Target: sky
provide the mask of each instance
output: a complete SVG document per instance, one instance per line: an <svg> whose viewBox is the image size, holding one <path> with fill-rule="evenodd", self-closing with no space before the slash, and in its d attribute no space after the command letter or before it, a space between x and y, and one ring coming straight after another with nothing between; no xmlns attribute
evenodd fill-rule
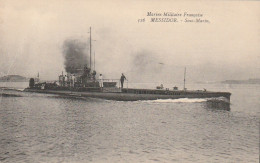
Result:
<svg viewBox="0 0 260 163"><path fill-rule="evenodd" d="M129 81L136 81L148 82L155 81L178 82L183 80L184 67L187 67L187 81L218 81L234 79L241 80L252 78L260 78L260 3L256 1L173 1L168 0L158 1L147 1L143 0L123 1L113 0L109 1L98 0L94 1L74 0L47 0L43 1L37 0L0 0L0 76L16 74L28 77L35 77L39 71L41 79L50 80L56 80L61 72L65 72L64 65L63 45L66 40L80 40L89 44L89 28L92 27L92 59L95 52L95 69L106 78L119 78L123 71ZM203 14L203 19L208 19L211 23L189 23L149 22L150 18L146 12L161 13L165 12ZM145 22L138 22L138 20L145 18Z"/></svg>

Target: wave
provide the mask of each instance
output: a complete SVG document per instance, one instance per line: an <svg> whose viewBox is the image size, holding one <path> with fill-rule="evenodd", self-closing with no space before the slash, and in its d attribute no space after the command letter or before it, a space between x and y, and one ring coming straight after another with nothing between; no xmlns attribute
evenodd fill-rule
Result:
<svg viewBox="0 0 260 163"><path fill-rule="evenodd" d="M206 102L207 100L208 99L196 98L181 98L177 99L163 99L151 100L147 100L141 102L156 103L195 103Z"/></svg>
<svg viewBox="0 0 260 163"><path fill-rule="evenodd" d="M23 97L21 95L15 94L4 93L0 93L0 97Z"/></svg>
<svg viewBox="0 0 260 163"><path fill-rule="evenodd" d="M0 87L0 90L7 90L20 91L24 91L24 88L20 88L8 87Z"/></svg>

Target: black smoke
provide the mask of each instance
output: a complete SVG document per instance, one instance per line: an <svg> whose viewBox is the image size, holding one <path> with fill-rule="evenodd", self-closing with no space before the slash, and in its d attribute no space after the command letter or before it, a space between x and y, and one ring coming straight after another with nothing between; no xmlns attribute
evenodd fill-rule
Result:
<svg viewBox="0 0 260 163"><path fill-rule="evenodd" d="M63 55L65 60L64 63L65 68L66 72L71 73L78 73L83 71L84 67L85 66L89 66L88 43L85 42L77 39L68 39L64 41L63 46Z"/></svg>

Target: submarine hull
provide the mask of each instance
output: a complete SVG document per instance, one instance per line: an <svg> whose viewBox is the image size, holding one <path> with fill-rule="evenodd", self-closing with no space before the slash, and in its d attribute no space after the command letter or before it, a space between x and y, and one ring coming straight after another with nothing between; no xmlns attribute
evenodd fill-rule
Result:
<svg viewBox="0 0 260 163"><path fill-rule="evenodd" d="M54 94L68 96L99 98L103 99L121 101L131 101L146 100L167 99L189 98L204 98L221 97L225 97L229 102L230 100L231 93L227 92L221 92L199 91L182 91L184 90L176 91L163 90L141 89L123 89L119 92L101 92L103 91L98 92L86 91L82 92L71 90L55 90L39 89L27 88L23 91L28 92L34 92L41 93Z"/></svg>

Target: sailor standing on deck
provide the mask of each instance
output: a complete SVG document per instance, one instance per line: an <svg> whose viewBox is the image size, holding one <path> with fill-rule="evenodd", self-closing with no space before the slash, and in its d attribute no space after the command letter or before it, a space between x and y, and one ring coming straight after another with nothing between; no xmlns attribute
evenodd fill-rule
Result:
<svg viewBox="0 0 260 163"><path fill-rule="evenodd" d="M123 88L124 80L127 80L123 73L122 74L120 79L121 83L121 90Z"/></svg>
<svg viewBox="0 0 260 163"><path fill-rule="evenodd" d="M72 87L75 87L75 74L73 74L72 77L72 81L71 84L72 82Z"/></svg>
<svg viewBox="0 0 260 163"><path fill-rule="evenodd" d="M68 78L66 74L65 76L64 80L65 78L65 82L64 86L66 87L67 85Z"/></svg>
<svg viewBox="0 0 260 163"><path fill-rule="evenodd" d="M103 78L102 74L100 74L99 79L99 84L102 89L103 87Z"/></svg>

